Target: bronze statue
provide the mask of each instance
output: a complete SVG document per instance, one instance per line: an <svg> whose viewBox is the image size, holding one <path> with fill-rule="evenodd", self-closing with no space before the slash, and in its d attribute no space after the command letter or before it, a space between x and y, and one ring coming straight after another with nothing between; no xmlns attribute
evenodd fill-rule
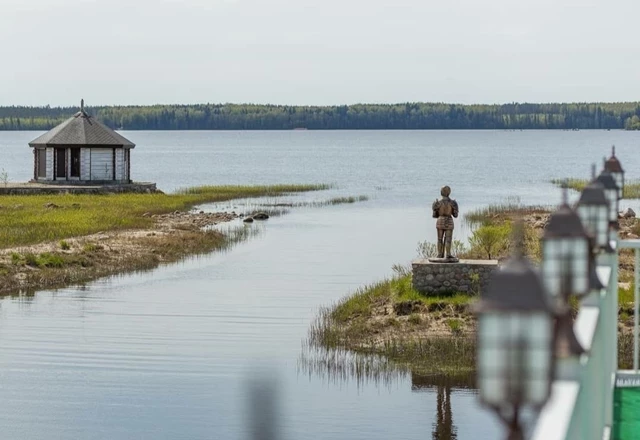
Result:
<svg viewBox="0 0 640 440"><path fill-rule="evenodd" d="M453 218L457 218L459 210L457 202L449 197L451 190L449 186L445 186L441 188L441 199L434 202L432 206L433 218L437 218L436 226L438 234L437 249L439 258L431 259L431 261L440 262L456 262L459 260L451 254L452 239L452 235L454 227L454 223Z"/></svg>

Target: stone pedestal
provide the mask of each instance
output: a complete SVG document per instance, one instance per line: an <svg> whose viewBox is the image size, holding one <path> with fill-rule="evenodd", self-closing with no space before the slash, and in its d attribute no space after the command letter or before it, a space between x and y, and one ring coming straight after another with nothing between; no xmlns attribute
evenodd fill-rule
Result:
<svg viewBox="0 0 640 440"><path fill-rule="evenodd" d="M470 293L479 293L486 289L491 273L498 269L498 260L461 260L456 263L435 263L425 259L419 259L412 262L413 275L412 280L414 289L427 296L440 294L461 292Z"/></svg>

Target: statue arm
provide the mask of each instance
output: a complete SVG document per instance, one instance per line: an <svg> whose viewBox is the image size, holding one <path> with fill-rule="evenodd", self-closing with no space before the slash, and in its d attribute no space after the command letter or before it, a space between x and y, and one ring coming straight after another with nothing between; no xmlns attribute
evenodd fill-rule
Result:
<svg viewBox="0 0 640 440"><path fill-rule="evenodd" d="M434 218L438 218L439 216L439 211L440 205L438 201L436 199L432 205L432 217Z"/></svg>
<svg viewBox="0 0 640 440"><path fill-rule="evenodd" d="M454 200L452 200L452 208L453 206L452 214L454 218L456 218L458 217L459 209L457 202Z"/></svg>

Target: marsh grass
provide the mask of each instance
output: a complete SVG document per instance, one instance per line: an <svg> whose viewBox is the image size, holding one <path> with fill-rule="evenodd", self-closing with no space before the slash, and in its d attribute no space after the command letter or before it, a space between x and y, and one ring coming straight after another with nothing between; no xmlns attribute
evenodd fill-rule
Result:
<svg viewBox="0 0 640 440"><path fill-rule="evenodd" d="M325 200L297 202L278 202L274 200L258 204L257 207L276 208L313 208L345 204L352 204L354 203L368 201L369 197L365 195L358 195L360 196L337 197Z"/></svg>
<svg viewBox="0 0 640 440"><path fill-rule="evenodd" d="M270 186L205 186L182 189L174 194L120 194L98 195L38 195L0 196L0 249L5 248L58 240L106 231L146 228L153 224L152 215L187 210L199 204L209 203L249 197L277 196L295 192L322 190L331 187L328 185L274 185Z"/></svg>
<svg viewBox="0 0 640 440"><path fill-rule="evenodd" d="M547 214L552 208L539 205L535 206L526 205L522 204L519 197L508 197L503 202L472 210L464 214L464 220L471 226L475 225L500 222L507 220L511 220L528 215L539 214Z"/></svg>
<svg viewBox="0 0 640 440"><path fill-rule="evenodd" d="M561 188L566 182L568 188L579 192L583 190L590 181L591 180L586 179L571 178L567 179L552 179L551 183ZM636 199L640 198L640 181L633 181L625 182L623 193L623 199Z"/></svg>

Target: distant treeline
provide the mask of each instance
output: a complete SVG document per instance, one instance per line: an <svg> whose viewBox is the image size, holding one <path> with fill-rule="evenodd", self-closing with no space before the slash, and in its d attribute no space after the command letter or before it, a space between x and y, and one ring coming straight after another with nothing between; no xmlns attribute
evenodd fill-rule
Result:
<svg viewBox="0 0 640 440"><path fill-rule="evenodd" d="M303 129L317 130L326 129L623 129L640 129L640 102L621 103L520 104L484 105L466 105L435 103L367 104L337 106L301 106L233 104L167 105L139 106L109 106L86 108L89 112L113 129L136 130L280 130ZM48 130L78 111L76 107L13 107L0 107L0 130Z"/></svg>

